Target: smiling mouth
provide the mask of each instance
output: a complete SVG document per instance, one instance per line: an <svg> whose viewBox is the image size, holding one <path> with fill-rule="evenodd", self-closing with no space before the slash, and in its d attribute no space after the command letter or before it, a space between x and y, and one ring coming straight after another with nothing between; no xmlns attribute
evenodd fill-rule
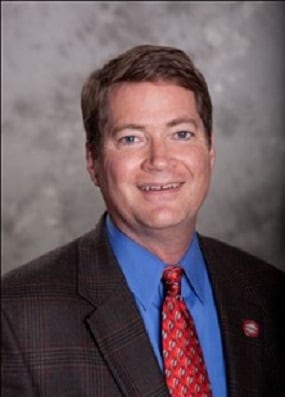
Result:
<svg viewBox="0 0 285 397"><path fill-rule="evenodd" d="M174 190L180 187L184 183L180 182L177 182L173 183L169 183L160 185L158 184L147 184L139 186L140 189L146 192L155 191L165 191Z"/></svg>

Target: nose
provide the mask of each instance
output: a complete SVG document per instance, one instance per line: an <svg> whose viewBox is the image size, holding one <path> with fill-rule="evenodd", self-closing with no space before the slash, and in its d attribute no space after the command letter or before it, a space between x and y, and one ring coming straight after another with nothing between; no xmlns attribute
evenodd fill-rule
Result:
<svg viewBox="0 0 285 397"><path fill-rule="evenodd" d="M168 145L162 140L158 140L153 139L149 143L145 160L143 165L145 170L150 171L162 171L167 168L169 168L172 163L173 165L173 159L171 158L171 154Z"/></svg>

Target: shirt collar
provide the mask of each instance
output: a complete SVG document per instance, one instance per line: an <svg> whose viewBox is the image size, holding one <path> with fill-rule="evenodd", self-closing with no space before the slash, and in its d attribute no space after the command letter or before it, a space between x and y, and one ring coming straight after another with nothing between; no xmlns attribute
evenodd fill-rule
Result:
<svg viewBox="0 0 285 397"><path fill-rule="evenodd" d="M161 277L166 264L145 248L120 231L113 223L108 215L106 218L106 229L109 240L117 260L124 274L130 289L142 305L146 311L152 302L158 304L162 297L162 290ZM179 264L184 268L186 277L182 281L182 291L185 298L190 294L192 289L199 299L203 302L205 294L204 283L206 269L196 233L195 234L188 249Z"/></svg>
<svg viewBox="0 0 285 397"><path fill-rule="evenodd" d="M205 297L205 283L207 275L206 267L202 252L199 243L198 237L195 231L193 237L188 249L183 257L180 262L180 266L183 267L187 281L182 279L182 292L184 287L186 292L184 297L187 297L191 292L188 286L193 289L194 292L203 304ZM187 286L187 282L189 283Z"/></svg>

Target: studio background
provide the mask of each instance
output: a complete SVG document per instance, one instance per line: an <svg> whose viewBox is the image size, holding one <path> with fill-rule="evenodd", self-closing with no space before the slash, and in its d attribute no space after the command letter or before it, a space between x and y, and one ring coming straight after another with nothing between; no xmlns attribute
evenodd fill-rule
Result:
<svg viewBox="0 0 285 397"><path fill-rule="evenodd" d="M3 273L57 246L65 243L94 227L104 207L99 191L92 184L85 169L84 134L80 108L80 92L84 80L93 70L112 57L134 45L144 43L178 46L191 55L207 79L214 106L214 132L217 150L217 160L210 192L198 219L198 231L240 247L264 259L285 271L284 216L285 181L284 176L284 129L285 125L284 104L284 41L285 7L283 2L258 2L242 1L220 2L91 2L22 2L2 1L2 269Z"/></svg>

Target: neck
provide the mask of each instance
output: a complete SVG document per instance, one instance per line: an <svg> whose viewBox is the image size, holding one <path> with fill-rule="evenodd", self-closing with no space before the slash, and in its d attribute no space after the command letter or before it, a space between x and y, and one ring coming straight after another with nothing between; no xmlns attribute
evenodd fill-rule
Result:
<svg viewBox="0 0 285 397"><path fill-rule="evenodd" d="M181 241L181 239L176 239L172 238L167 240L165 239L155 239L157 240L152 239L148 240L149 239L141 239L138 242L154 254L161 260L166 264L175 265L179 263L182 257L183 257L189 246L192 238L192 234L187 240Z"/></svg>
<svg viewBox="0 0 285 397"><path fill-rule="evenodd" d="M162 261L167 264L178 264L190 245L195 231L194 225L178 229L177 227L166 229L153 229L135 230L127 228L121 225L120 230L139 244L147 249L155 255Z"/></svg>

